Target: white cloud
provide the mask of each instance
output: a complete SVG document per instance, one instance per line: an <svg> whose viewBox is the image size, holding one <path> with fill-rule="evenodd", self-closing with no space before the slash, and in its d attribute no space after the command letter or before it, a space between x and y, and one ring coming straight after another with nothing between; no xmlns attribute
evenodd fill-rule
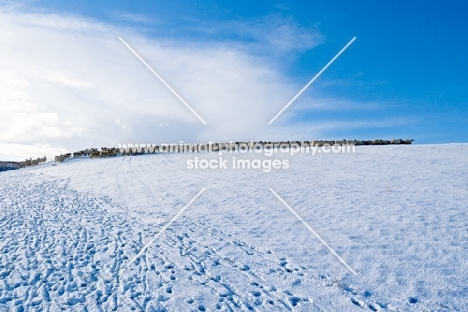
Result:
<svg viewBox="0 0 468 312"><path fill-rule="evenodd" d="M210 22L203 23L199 22L190 26L199 32L206 33L209 37L218 38L220 42L224 42L228 44L235 38L241 38L242 45L235 41L234 47L255 54L259 54L264 56L270 54L275 55L289 56L288 54L309 50L325 42L325 36L318 29L315 24L308 27L301 26L290 16L272 14L267 16L247 21L239 20L233 20L217 22L215 26Z"/></svg>
<svg viewBox="0 0 468 312"><path fill-rule="evenodd" d="M63 72L44 70L41 77L40 78L44 80L49 82L58 84L63 86L67 86L73 88L82 89L86 89L91 88L94 86L93 85L86 81L80 80L76 78L74 78L71 74L64 72Z"/></svg>
<svg viewBox="0 0 468 312"><path fill-rule="evenodd" d="M109 14L114 18L120 20L127 21L133 23L149 24L153 24L157 22L154 19L149 16L145 14L139 14L127 12L119 11L114 11Z"/></svg>
<svg viewBox="0 0 468 312"><path fill-rule="evenodd" d="M68 151L66 148L59 148L52 146L49 144L10 144L0 143L0 159L3 159L13 161L22 161L26 159L39 157L46 156L48 160L53 160L53 156L65 153Z"/></svg>
<svg viewBox="0 0 468 312"><path fill-rule="evenodd" d="M294 115L299 115L308 111L343 111L341 112L350 111L377 111L385 109L394 108L398 105L395 101L384 100L378 101L358 101L347 99L342 99L329 97L325 98L320 98L318 97L313 99L298 100L296 105L289 110L290 117L294 117Z"/></svg>
<svg viewBox="0 0 468 312"><path fill-rule="evenodd" d="M42 151L50 147L49 155L59 150L76 150L91 147L109 146L127 142L147 142L156 143L176 141L234 140L255 138L271 116L286 102L297 87L289 84L287 79L259 59L237 49L212 43L208 45L187 45L182 42L153 40L140 36L137 32L126 29L121 29L77 16L49 14L20 13L10 11L0 14L0 140L3 155L28 156L37 151L36 144L43 144ZM119 34L209 123L205 127L136 59L118 39ZM26 146L31 146L31 152L27 151Z"/></svg>
<svg viewBox="0 0 468 312"><path fill-rule="evenodd" d="M283 3L279 3L275 5L276 8L282 10L288 11L291 9L288 6Z"/></svg>
<svg viewBox="0 0 468 312"><path fill-rule="evenodd" d="M304 51L316 47L324 42L324 37L317 29L300 27L291 19L286 20L278 18L274 18L266 20L260 23L260 27L257 28L258 31L254 35L263 41L267 42L276 47L281 51L286 52L293 50ZM271 30L267 31L264 31L265 28ZM269 25L269 28L264 26Z"/></svg>
<svg viewBox="0 0 468 312"><path fill-rule="evenodd" d="M253 140L292 138L299 134L318 138L327 125L298 125L286 128L280 120L273 126L267 126L267 122L302 88L283 75L273 66L270 59L265 59L245 48L244 43L228 44L224 41L207 43L153 39L142 36L137 31L113 26L77 16L42 13L23 13L13 9L0 14L0 157L10 156L17 158L51 156L59 152L79 150L92 147L115 146L119 143L151 143ZM321 36L319 32L300 28L292 21L269 17L269 24L263 19L250 24L238 24L240 32L247 33L259 42L267 42L281 50L308 49L320 44ZM121 36L209 123L204 126L155 76L117 39ZM286 112L283 121L293 117L302 110L298 107ZM273 31L264 34L265 26ZM303 94L300 99L307 100L307 95ZM327 103L323 102L319 106L325 107Z"/></svg>

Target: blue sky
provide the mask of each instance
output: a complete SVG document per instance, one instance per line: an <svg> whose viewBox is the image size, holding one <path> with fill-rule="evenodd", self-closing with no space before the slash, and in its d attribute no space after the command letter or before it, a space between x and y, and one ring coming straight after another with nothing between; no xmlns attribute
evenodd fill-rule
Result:
<svg viewBox="0 0 468 312"><path fill-rule="evenodd" d="M345 99L392 102L391 108L369 113L351 112L361 119L380 118L381 114L411 118L415 118L415 124L407 125L409 131L401 130L402 135L416 136L418 142L467 142L468 134L468 64L466 57L468 50L467 20L468 4L461 2L445 3L441 1L424 4L418 1L389 1L385 3L373 1L345 2L313 1L293 1L274 4L270 1L259 1L254 4L249 1L219 1L215 2L163 1L154 2L148 1L132 2L126 1L78 2L68 7L58 7L59 1L44 1L44 6L91 16L113 22L111 13L120 11L147 16L161 22L163 32L157 29L149 32L160 35L167 31L173 36L187 37L187 33L196 40L211 40L209 35L190 30L190 26L197 27L200 22L212 23L212 27L227 20L240 21L260 19L268 15L277 14L293 19L303 28L318 28L326 38L321 46L292 56L277 56L289 58L289 63L283 70L293 78L306 83L340 48L355 35L358 39L350 49L321 78L313 88L319 88L320 92ZM385 130L357 129L351 133L366 137L385 136ZM300 118L314 119L328 114L312 112ZM319 82L341 80L338 85L327 86ZM217 33L215 37L223 37L228 40L233 34ZM234 37L233 40L242 40L247 38Z"/></svg>
<svg viewBox="0 0 468 312"><path fill-rule="evenodd" d="M45 15L49 21L47 32L67 32L66 21L110 30L105 34L125 34L136 50L141 49L143 57L153 66L157 66L158 58L150 59L154 53L144 54L146 43L148 51L152 48L177 47L176 57L188 58L190 53L202 59L194 59L190 66L203 63L203 53L214 53L218 59L230 60L233 69L237 62L245 62L245 66L261 65L250 75L258 77L271 70L270 76L279 77L264 89L266 99L271 86L284 85L284 92L271 98L264 108L269 120L353 37L358 38L271 127L250 130L259 134L249 137L233 132L233 139L261 139L261 135L270 140L277 133L287 134L293 139L342 138L352 139L391 138L414 138L416 143L468 142L468 66L467 3L460 1L448 3L438 2L422 3L415 1L343 1L332 3L328 1L285 1L277 3L266 1L179 1L37 1L13 5L7 2L3 4L5 16L12 15L16 20L30 13L39 20ZM141 126L137 132L134 118L127 126L135 130L132 136L120 136L120 140L132 140L146 128L153 133L158 130L142 126L145 120L135 122ZM163 120L160 125L172 124L175 129L178 122L189 124L184 128L191 132L202 126L186 120ZM251 108L262 98L262 93L246 92L245 100ZM217 128L206 128L201 136L193 137L181 136L181 140L208 139L210 131L218 132ZM203 108L189 92L181 87L183 95L203 114ZM176 136L164 136L173 128L169 127L156 135L159 139L178 140ZM209 82L209 78L194 80L203 90ZM96 144L106 141L102 140L83 140L80 144ZM70 103L70 110L57 113L59 119L74 110ZM12 144L13 136L3 139L5 144ZM137 62L129 55L123 62ZM172 70L169 65L166 75L170 80ZM76 127L80 128L80 121L70 120ZM223 85L215 87L222 94ZM83 33L83 37L96 35L91 33ZM42 144L58 145L44 140ZM46 108L48 113L55 112L53 108ZM62 140L59 148L67 148ZM138 40L132 40L132 35L138 36ZM212 101L221 103L223 98ZM147 142L152 136L145 136ZM126 123L119 119L117 123Z"/></svg>

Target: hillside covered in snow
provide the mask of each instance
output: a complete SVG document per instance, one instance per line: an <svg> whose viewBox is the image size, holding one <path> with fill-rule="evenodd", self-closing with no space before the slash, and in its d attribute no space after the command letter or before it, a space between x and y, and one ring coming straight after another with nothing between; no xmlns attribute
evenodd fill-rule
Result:
<svg viewBox="0 0 468 312"><path fill-rule="evenodd" d="M70 159L60 164L48 163L34 167L0 173L0 311L112 311L373 311L468 311L468 144L442 145L378 146L357 146L355 154L276 154L270 158L288 161L288 166L266 172L260 169L187 169L187 163L197 157L218 159L218 154L161 154L94 159ZM280 196L357 274L353 274L275 195L270 189ZM156 236L184 206L184 212L157 237ZM242 158L269 158L253 154L243 154ZM241 155L225 154L228 159Z"/></svg>

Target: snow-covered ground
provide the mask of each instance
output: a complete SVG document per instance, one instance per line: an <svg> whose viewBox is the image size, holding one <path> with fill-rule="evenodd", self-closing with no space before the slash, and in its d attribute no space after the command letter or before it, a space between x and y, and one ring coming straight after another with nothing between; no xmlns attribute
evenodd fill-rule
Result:
<svg viewBox="0 0 468 312"><path fill-rule="evenodd" d="M445 145L381 146L356 147L356 154L298 154L292 157L280 154L272 157L289 160L289 169L277 169L267 173L259 169L243 170L187 170L186 161L195 157L218 158L218 154L164 154L98 159L72 159L57 165L50 163L32 168L0 173L0 310L9 310L140 311L241 311L468 311L468 144ZM270 187L303 218L358 274L353 274L269 191ZM187 209L145 252L127 267L130 260L203 188L207 188ZM258 154L228 155L224 157L259 158Z"/></svg>

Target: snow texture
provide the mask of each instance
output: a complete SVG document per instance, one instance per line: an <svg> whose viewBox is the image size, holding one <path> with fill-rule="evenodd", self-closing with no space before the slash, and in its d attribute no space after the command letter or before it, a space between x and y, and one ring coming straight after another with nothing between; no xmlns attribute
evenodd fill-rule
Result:
<svg viewBox="0 0 468 312"><path fill-rule="evenodd" d="M0 173L0 311L133 311L468 311L468 144L445 145L380 146L357 147L356 154L276 155L272 158L289 159L290 167L266 173L259 170L187 170L186 161L195 157L217 158L218 154L163 154L95 159L72 159L57 165L51 163L31 168ZM267 188L275 190L358 274L354 276ZM203 188L207 188L167 230L139 257L127 267L127 263ZM228 154L224 157L267 158L256 154Z"/></svg>

